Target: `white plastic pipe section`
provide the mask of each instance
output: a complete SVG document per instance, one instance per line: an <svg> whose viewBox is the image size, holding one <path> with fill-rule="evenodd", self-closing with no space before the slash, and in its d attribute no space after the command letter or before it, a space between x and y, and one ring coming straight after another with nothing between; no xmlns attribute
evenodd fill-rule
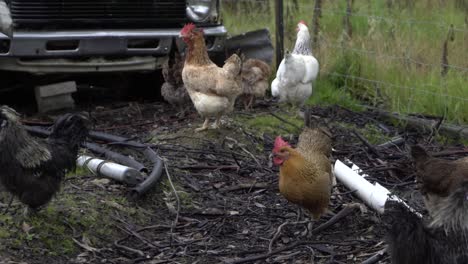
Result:
<svg viewBox="0 0 468 264"><path fill-rule="evenodd" d="M356 172L361 170L354 163L352 169L339 160L336 160L334 168L334 172L337 179L341 182L349 189L353 191L356 190L356 195L362 200L370 207L380 213L384 213L385 204L388 199L396 200L404 204L419 216L421 217L421 214L417 213L415 210L410 207L402 200L394 195L389 197L390 191L384 187L377 183L372 184L368 181L362 176Z"/></svg>
<svg viewBox="0 0 468 264"><path fill-rule="evenodd" d="M88 156L83 155L78 157L77 162L78 167L85 167L95 174L111 179L129 184L130 185L134 185L138 184L139 180L142 179L142 175L136 169L128 167L115 163Z"/></svg>

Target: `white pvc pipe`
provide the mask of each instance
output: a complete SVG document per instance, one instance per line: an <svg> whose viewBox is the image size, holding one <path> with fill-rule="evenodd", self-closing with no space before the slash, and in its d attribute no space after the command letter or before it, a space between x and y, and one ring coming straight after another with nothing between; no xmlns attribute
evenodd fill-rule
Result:
<svg viewBox="0 0 468 264"><path fill-rule="evenodd" d="M387 199L390 199L398 201L406 205L412 211L421 217L422 216L418 213L399 198L394 195L389 198L390 191L384 187L377 183L372 184L363 177L356 172L360 168L353 164L353 169L347 166L339 160L336 160L334 168L334 172L337 179L345 185L348 189L352 190L356 190L356 195L362 200L369 206L373 209L380 213L383 213Z"/></svg>
<svg viewBox="0 0 468 264"><path fill-rule="evenodd" d="M124 182L130 185L136 185L142 177L139 171L133 168L128 167L115 163L88 156L83 155L78 157L77 162L78 167L85 167L95 174L111 179L121 182Z"/></svg>

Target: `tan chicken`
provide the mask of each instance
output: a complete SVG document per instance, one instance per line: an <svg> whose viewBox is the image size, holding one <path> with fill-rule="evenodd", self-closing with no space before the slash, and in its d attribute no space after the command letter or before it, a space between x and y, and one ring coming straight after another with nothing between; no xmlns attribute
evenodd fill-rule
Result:
<svg viewBox="0 0 468 264"><path fill-rule="evenodd" d="M329 156L331 153L331 140L329 132L320 128L314 128L306 127L300 135L297 147L293 148L279 136L276 138L273 153L273 160L274 164L280 166L279 187L280 193L289 201L308 209L316 220L323 214L328 211L328 205L330 200L333 178ZM310 119L306 111L306 120Z"/></svg>
<svg viewBox="0 0 468 264"><path fill-rule="evenodd" d="M411 155L414 161L417 172L417 179L421 184L421 193L423 194L426 207L432 217L432 221L431 226L435 226L452 221L458 221L459 218L450 216L453 214L448 214L446 210L450 209L449 195L455 192L458 187L468 182L468 157L453 161L435 158L428 154L425 149L417 145L411 147ZM466 225L468 230L468 222L463 224ZM468 215L466 211L464 215Z"/></svg>
<svg viewBox="0 0 468 264"><path fill-rule="evenodd" d="M208 129L208 126L210 117L215 117L216 121L213 128L219 128L221 116L230 112L232 112L236 98L242 93L241 76L242 60L235 54L228 58L222 68L219 67L210 60L207 51L203 31L199 29L193 24L188 24L180 31L180 36L187 45L187 49L185 62L182 74L183 81L190 97L197 111L205 120L202 127L196 129L196 131L202 131Z"/></svg>
<svg viewBox="0 0 468 264"><path fill-rule="evenodd" d="M269 65L261 60L255 59L250 59L244 60L243 58L242 75L242 85L243 91L242 98L244 106L246 110L251 109L255 101L255 98L263 98L269 86L268 79L271 73L271 69Z"/></svg>
<svg viewBox="0 0 468 264"><path fill-rule="evenodd" d="M182 57L178 51L176 47L173 47L171 53L167 62L163 65L162 72L165 81L161 88L161 93L164 99L175 108L179 111L178 115L183 116L185 115L185 112L190 105L190 98L182 80L182 72L184 65L184 61Z"/></svg>

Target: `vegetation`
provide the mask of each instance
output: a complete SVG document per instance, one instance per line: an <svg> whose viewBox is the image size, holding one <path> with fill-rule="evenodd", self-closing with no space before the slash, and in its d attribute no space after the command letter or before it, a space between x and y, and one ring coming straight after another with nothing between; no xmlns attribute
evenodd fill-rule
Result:
<svg viewBox="0 0 468 264"><path fill-rule="evenodd" d="M8 213L0 215L0 238L2 242L0 246L0 252L8 252L22 249L26 255L42 256L47 259L67 258L76 254L82 250L80 247L86 247L90 249L111 243L121 235L119 229L115 226L119 224L118 218L124 219L128 218L137 219L136 223L149 222L149 217L143 208L137 207L121 195L120 191L109 192L113 187L109 181L100 179L89 179L89 172L79 168L77 171L68 175L63 190L44 208L34 215L26 216L23 212L25 206L15 200ZM99 189L89 193L88 188L94 188ZM9 194L5 194L3 200L7 200Z"/></svg>
<svg viewBox="0 0 468 264"><path fill-rule="evenodd" d="M346 106L359 104L356 99L368 104L403 113L422 113L446 117L449 121L457 123L468 123L468 61L467 57L468 41L468 2L459 0L441 1L428 0L418 1L395 0L379 1L366 1L362 0L350 1L322 1L321 16L318 22L319 32L314 52L321 65L321 73L314 87L314 96L309 103L313 104L340 103ZM274 43L275 33L274 0L239 1L223 0L223 20L231 35L263 27L269 28ZM312 24L315 1L304 0L284 1L285 48L291 49L295 40L295 27L297 22L302 19L308 22L311 31L316 25ZM348 3L352 3L351 14L346 12ZM350 26L345 27L347 20Z"/></svg>

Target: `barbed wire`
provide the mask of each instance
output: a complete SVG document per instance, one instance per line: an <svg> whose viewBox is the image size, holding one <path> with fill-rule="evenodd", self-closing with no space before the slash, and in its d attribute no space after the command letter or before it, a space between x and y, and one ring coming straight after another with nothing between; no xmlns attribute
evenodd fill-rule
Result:
<svg viewBox="0 0 468 264"><path fill-rule="evenodd" d="M427 20L407 19L397 19L389 17L374 15L374 14L350 12L349 14L350 16L363 17L371 18L379 20L383 20L387 22L391 22L401 24L421 24L425 25L436 26L440 28L447 29L451 28L454 31L468 33L468 29L457 27L452 24L449 24L445 22L436 22ZM321 9L322 14L335 14L344 15L348 14L346 11L335 10L325 9Z"/></svg>
<svg viewBox="0 0 468 264"><path fill-rule="evenodd" d="M348 47L339 43L326 43L325 41L325 45L342 49L348 50L362 54L371 55L375 55L373 56L377 58L381 57L388 58L394 60L399 60L412 63L423 66L430 67L434 67L434 68L443 66L464 72L467 71L468 73L468 68L456 65L448 64L444 65L440 64L435 64L419 61L411 57L407 56L399 56L391 55L372 50L356 49L357 48Z"/></svg>
<svg viewBox="0 0 468 264"><path fill-rule="evenodd" d="M334 76L343 77L352 79L366 82L376 84L382 86L398 88L402 89L415 91L417 92L424 93L437 96L441 96L457 100L468 102L468 98L450 95L442 93L439 93L413 87L400 85L393 83L386 82L379 80L369 79L362 77L353 75L343 74L333 71L320 70L322 74L326 74ZM431 87L429 86L436 87L432 84L423 84L422 86Z"/></svg>
<svg viewBox="0 0 468 264"><path fill-rule="evenodd" d="M361 12L348 12L345 10L339 10L335 8L316 8L312 2L305 4L298 4L299 8L309 10L311 19L314 10L321 10L322 20L329 16L340 16L363 17L392 24L391 26L407 24L411 38L404 43L414 43L412 31L415 27L426 26L436 29L444 30L466 34L468 33L468 27L454 24L441 20L434 20L407 18L391 17L377 14ZM447 93L447 82L442 76L437 83L431 84L424 83L413 86L403 85L386 81L383 78L375 77L377 79L367 78L350 74L344 74L333 71L321 70L321 74L327 74L331 76L347 78L351 80L355 80L371 84L377 89L400 89L413 92L407 98L408 102L414 101L414 94L425 94L443 98L456 100L464 103L468 103L468 97L452 95ZM340 50L347 50L373 58L386 58L390 60L396 60L400 61L404 64L412 64L433 69L441 69L445 67L464 74L468 72L468 68L464 65L447 64L424 61L413 57L408 52L404 52L403 55L386 53L375 48L367 49L363 47L354 47L350 41L345 45L341 42L330 41L322 35L318 43L320 47L330 48ZM260 3L264 3L269 0L241 0L238 2ZM271 0L269 6L272 12L275 6ZM285 17L285 24L290 23L290 17ZM243 10L243 12L256 12L252 9L247 10ZM463 81L460 81L460 85L463 85ZM294 9L293 12L288 14L294 14ZM273 12L270 13L273 17ZM436 59L441 60L441 57Z"/></svg>
<svg viewBox="0 0 468 264"><path fill-rule="evenodd" d="M463 28L444 21L423 20L413 19L404 19L388 17L374 14L370 13L354 12L350 12L349 15L351 16L372 18L374 19L383 20L387 22L393 22L401 24L403 23L414 24L421 24L440 27L440 28L447 29L451 27L453 31L468 33L468 28ZM317 8L312 4L299 4L300 8L305 8L313 10L320 10L322 13L322 15L327 13L329 14L346 15L349 13L345 10L341 10L334 8ZM237 2L254 3L256 2L260 4L270 0L231 0L233 1L225 0L221 0L224 2ZM257 11L255 10L250 10L252 13ZM270 6L274 7L273 2Z"/></svg>

